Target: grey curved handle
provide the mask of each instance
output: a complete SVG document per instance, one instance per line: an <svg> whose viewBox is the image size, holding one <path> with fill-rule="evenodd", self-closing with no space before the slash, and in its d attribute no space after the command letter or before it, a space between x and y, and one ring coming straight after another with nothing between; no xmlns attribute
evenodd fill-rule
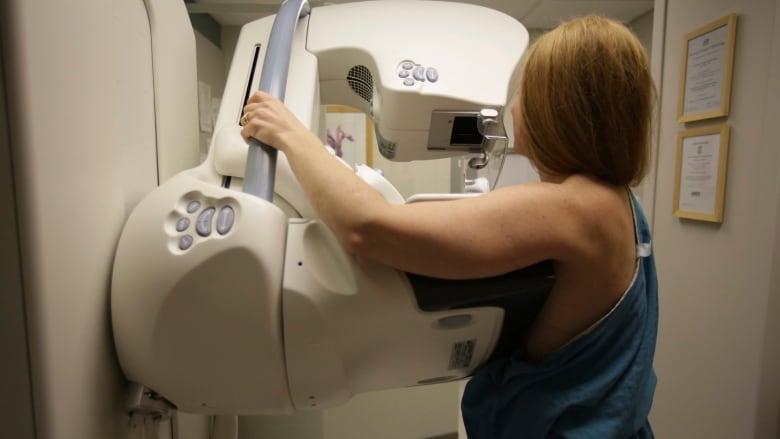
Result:
<svg viewBox="0 0 780 439"><path fill-rule="evenodd" d="M259 90L266 92L284 101L294 32L299 19L309 14L310 10L308 0L285 0L281 5L273 24L263 64L260 81ZM252 138L249 143L245 172L243 191L269 201L273 199L277 150Z"/></svg>

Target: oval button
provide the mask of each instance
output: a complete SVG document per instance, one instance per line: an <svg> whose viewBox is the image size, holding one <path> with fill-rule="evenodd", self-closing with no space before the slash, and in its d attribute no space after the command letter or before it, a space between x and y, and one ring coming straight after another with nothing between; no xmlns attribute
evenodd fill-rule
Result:
<svg viewBox="0 0 780 439"><path fill-rule="evenodd" d="M197 211L200 207L200 202L196 200L192 200L194 201L190 201L187 205L186 210L189 213L193 213Z"/></svg>
<svg viewBox="0 0 780 439"><path fill-rule="evenodd" d="M412 75L417 81L424 81L425 79L425 68L421 66L418 66L413 70Z"/></svg>
<svg viewBox="0 0 780 439"><path fill-rule="evenodd" d="M431 68L426 69L425 74L428 81L432 82L436 82L438 79L438 72L435 68L429 67Z"/></svg>
<svg viewBox="0 0 780 439"><path fill-rule="evenodd" d="M196 221L196 230L199 235L203 237L206 237L210 235L212 230L212 226L211 224L214 214L216 210L214 207L210 207L201 212Z"/></svg>
<svg viewBox="0 0 780 439"><path fill-rule="evenodd" d="M192 245L194 241L192 236L188 234L183 236L182 236L179 241L179 246L180 250L185 250L189 249Z"/></svg>
<svg viewBox="0 0 780 439"><path fill-rule="evenodd" d="M181 217L176 223L176 229L178 232L182 232L186 230L189 226L190 222L189 218L185 217Z"/></svg>
<svg viewBox="0 0 780 439"><path fill-rule="evenodd" d="M234 223L235 213L231 206L223 206L220 210L217 219L216 227L217 231L220 235L224 235L230 231Z"/></svg>

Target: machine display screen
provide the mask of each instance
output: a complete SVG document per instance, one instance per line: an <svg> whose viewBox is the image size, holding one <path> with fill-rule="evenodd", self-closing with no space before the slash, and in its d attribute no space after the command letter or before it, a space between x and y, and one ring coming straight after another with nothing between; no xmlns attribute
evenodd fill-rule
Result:
<svg viewBox="0 0 780 439"><path fill-rule="evenodd" d="M455 145L479 145L482 143L483 137L479 132L477 126L477 117L471 116L456 116L453 120L451 135L450 140L450 144Z"/></svg>

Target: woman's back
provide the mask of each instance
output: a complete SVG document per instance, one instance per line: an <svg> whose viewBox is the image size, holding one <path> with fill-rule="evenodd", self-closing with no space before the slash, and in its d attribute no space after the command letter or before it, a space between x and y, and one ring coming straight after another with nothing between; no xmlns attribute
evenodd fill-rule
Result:
<svg viewBox="0 0 780 439"><path fill-rule="evenodd" d="M467 385L462 402L462 412L469 439L540 438L652 438L653 434L647 419L652 402L656 379L652 366L657 331L658 307L656 274L650 247L649 227L638 203L632 196L631 206L636 223L635 244L631 245L631 278L615 302L600 318L580 331L584 320L577 319L577 286L572 284L570 290L556 289L560 304L546 305L537 327L531 334L527 351L521 345L511 357L498 360L481 368ZM585 313L595 312L595 307L584 304ZM593 281L607 272L596 270ZM603 218L607 224L612 222L611 214ZM576 283L577 276L572 276L571 282ZM622 228L618 218L616 228ZM594 294L589 290L583 297Z"/></svg>
<svg viewBox="0 0 780 439"><path fill-rule="evenodd" d="M635 264L635 232L632 207L628 191L623 187L614 187L585 176L571 176L560 184L560 189L570 194L565 198L572 203L572 219L578 229L576 242L555 261L556 283L532 328L525 346L526 354L529 359L539 360L561 347L607 314L623 295L633 279Z"/></svg>

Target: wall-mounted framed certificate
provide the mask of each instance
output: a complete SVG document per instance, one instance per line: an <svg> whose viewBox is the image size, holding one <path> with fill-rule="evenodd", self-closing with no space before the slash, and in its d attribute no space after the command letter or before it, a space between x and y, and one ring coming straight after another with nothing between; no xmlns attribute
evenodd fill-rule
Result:
<svg viewBox="0 0 780 439"><path fill-rule="evenodd" d="M673 215L682 218L721 223L723 219L729 137L730 127L725 124L682 131L678 135L678 143Z"/></svg>
<svg viewBox="0 0 780 439"><path fill-rule="evenodd" d="M732 77L736 36L737 14L731 14L684 35L682 65L678 106L678 122L687 122L727 116L729 112Z"/></svg>

